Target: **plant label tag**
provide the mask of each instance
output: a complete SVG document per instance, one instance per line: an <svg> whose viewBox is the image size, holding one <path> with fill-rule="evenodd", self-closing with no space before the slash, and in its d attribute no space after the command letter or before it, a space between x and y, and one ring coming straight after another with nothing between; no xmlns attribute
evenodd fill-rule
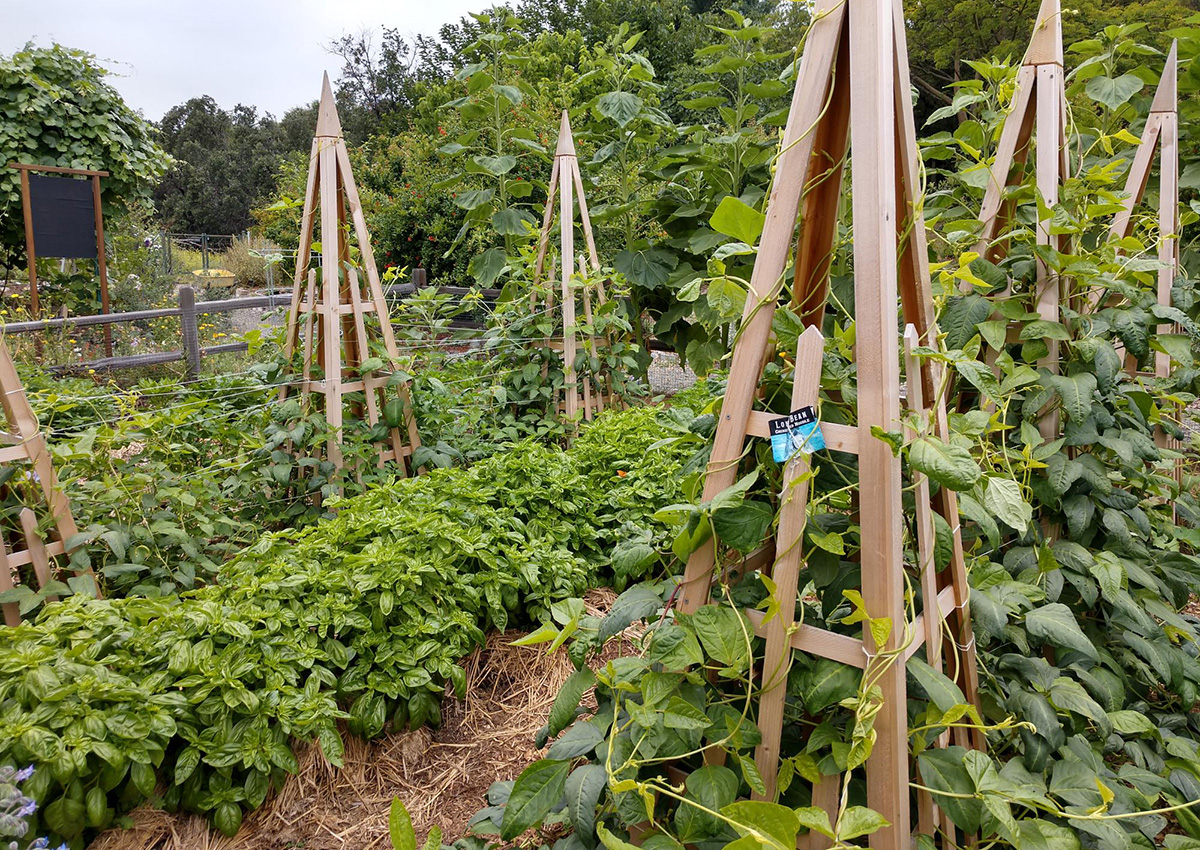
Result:
<svg viewBox="0 0 1200 850"><path fill-rule="evenodd" d="M787 462L797 451L809 454L826 446L815 409L811 406L805 406L784 417L771 420L769 426L774 460L779 463Z"/></svg>

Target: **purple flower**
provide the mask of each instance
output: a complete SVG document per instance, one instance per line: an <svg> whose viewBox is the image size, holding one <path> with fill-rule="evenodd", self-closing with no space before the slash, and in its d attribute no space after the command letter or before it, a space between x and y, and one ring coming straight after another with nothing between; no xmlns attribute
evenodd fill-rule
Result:
<svg viewBox="0 0 1200 850"><path fill-rule="evenodd" d="M23 818L32 815L37 809L37 803L31 799L16 811L17 816Z"/></svg>
<svg viewBox="0 0 1200 850"><path fill-rule="evenodd" d="M35 768L31 765L17 771L15 778L15 782L22 782L32 777Z"/></svg>

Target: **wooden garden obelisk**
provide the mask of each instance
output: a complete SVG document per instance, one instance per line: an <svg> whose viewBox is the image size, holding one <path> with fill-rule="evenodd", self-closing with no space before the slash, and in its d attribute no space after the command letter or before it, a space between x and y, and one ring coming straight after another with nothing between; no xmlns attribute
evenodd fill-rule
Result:
<svg viewBox="0 0 1200 850"><path fill-rule="evenodd" d="M961 537L953 530L950 565L936 575L933 563L933 510L958 529L956 494L944 487L935 495L915 470L917 563L907 565L920 579L923 609L907 630L902 460L875 433L901 430L899 306L907 322L906 349L938 344L920 195L921 175L912 108L904 16L899 0L819 0L805 47L766 210L765 225L736 342L701 499L710 501L736 481L748 438L769 438L774 413L755 408L763 367L773 354L772 321L782 294L792 245L797 244L792 299L807 324L796 353L791 408L819 404L823 346L819 322L828 290L828 272L842 189L840 165L850 145L857 376L857 424L822 423L822 432L828 448L857 455L862 599L869 618L893 624L880 644L870 629L857 636L793 621L804 555L802 539L807 511L807 458L797 453L784 468L784 487L773 541L741 566L771 572L778 609L770 621L754 610L745 613L766 645L757 725L764 735L755 758L769 799L774 798L786 693L786 674L792 652L801 651L864 669L882 696L873 726L877 737L866 766L867 804L889 823L870 837L876 850L908 850L912 842L905 661L922 646L933 667L953 651L955 673L968 699L977 699L977 675ZM907 406L924 431L948 440L947 414L939 392L941 366L909 355ZM692 613L709 601L712 583L728 564L717 561L716 537L711 537L690 556L678 595L680 611ZM837 776L825 776L813 786L813 804L835 815L841 795ZM920 830L929 835L947 827L927 794L916 799ZM811 832L801 840L806 850L829 846Z"/></svg>
<svg viewBox="0 0 1200 850"><path fill-rule="evenodd" d="M561 346L564 376L563 398L559 403L563 414L573 423L581 415L589 421L608 404L620 403L620 398L614 393L611 378L596 376L585 378L581 389L575 365L578 351L579 335L576 299L581 289L585 319L590 325L594 318L593 305L598 309L608 301L602 281L589 282L583 277L586 270L598 271L600 266L579 164L567 111L563 109L544 213L534 274L535 296L537 286L542 283L551 239L556 198L558 203L560 246L562 256L560 293L563 330ZM581 285L575 284L575 206L577 202L581 229L585 241L587 261L580 257L579 266ZM594 335L584 341L585 347L592 350L612 344L608 337ZM553 308L554 298L551 292L545 302L547 309Z"/></svg>
<svg viewBox="0 0 1200 850"><path fill-rule="evenodd" d="M329 79L325 74L309 166L292 297L285 342L285 357L297 381L281 388L281 398L288 396L291 387L298 387L304 405L321 398L324 415L331 430L326 457L338 467L342 466L341 442L346 394L362 393L362 402L354 401L352 413L372 425L391 417L387 447L379 451L378 464L395 461L402 474L407 474L412 452L420 444L407 383L394 374L398 351L365 220L342 132ZM321 251L319 271L309 266L318 210ZM394 399L400 399L403 414L398 419L387 414L395 409ZM363 368L372 358L383 363L375 368ZM357 259L349 238L351 228L356 239ZM300 354L299 366L292 362Z"/></svg>

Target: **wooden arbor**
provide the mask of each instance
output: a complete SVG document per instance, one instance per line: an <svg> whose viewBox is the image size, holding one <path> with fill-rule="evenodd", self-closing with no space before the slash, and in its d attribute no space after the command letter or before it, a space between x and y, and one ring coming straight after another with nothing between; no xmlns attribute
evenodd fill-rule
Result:
<svg viewBox="0 0 1200 850"><path fill-rule="evenodd" d="M581 290L585 320L590 327L594 319L593 307L599 309L608 301L602 281L594 284L596 301L593 306L593 286L586 281L588 269L595 273L600 267L579 165L567 111L563 110L542 223L534 274L534 307L538 309L537 288L543 281L550 244L556 195L558 199L561 263L560 297L563 321L563 338L561 342L550 341L549 346L562 351L564 375L563 396L557 403L561 412L573 423L581 415L589 421L606 406L618 402L610 377L602 381L593 375L580 383L575 366L579 347L577 316L577 290ZM580 229L584 237L587 259L579 257L579 279L584 285L577 285L574 266L575 208L577 198L580 219ZM584 349L593 352L599 347L611 345L608 336L583 339ZM552 288L547 295L544 309L551 310L555 304Z"/></svg>
<svg viewBox="0 0 1200 850"><path fill-rule="evenodd" d="M992 260L1004 255L1006 245L996 239L1014 214L1015 200L1004 197L1007 187L1019 184L1028 159L1031 143L1036 147L1034 164L1037 191L1045 206L1051 209L1059 203L1059 190L1069 170L1066 141L1066 109L1060 0L1042 0L1030 43L1018 73L1011 111L1005 120L980 213L983 228L977 250L980 255ZM1061 281L1039 258L1037 262L1036 309L1042 319L1056 323L1060 320ZM1064 249L1063 237L1050 234L1051 221L1038 218L1037 244ZM1047 412L1039 424L1043 435L1050 437L1058 433L1059 415L1057 409ZM1056 372L1059 359L1057 340L1047 340L1048 353L1040 364Z"/></svg>
<svg viewBox="0 0 1200 850"><path fill-rule="evenodd" d="M14 572L27 565L31 566L39 586L44 587L53 579L53 558L69 555L68 542L78 532L68 500L59 487L49 451L6 345L0 340L0 402L7 424L0 436L0 465L17 468L4 486L19 493L26 506L16 514L25 548L10 551L6 541L0 535L0 592L14 589ZM49 529L54 539L47 541L40 530L37 516L29 504L41 503L49 515ZM8 626L18 626L21 620L18 603L3 603L4 620ZM95 595L100 596L94 572L89 567L78 575L86 576Z"/></svg>
<svg viewBox="0 0 1200 850"><path fill-rule="evenodd" d="M343 465L340 440L346 394L361 393L364 400L354 402L354 413L376 426L382 415L391 419L388 446L379 451L378 464L394 460L403 475L419 442L408 385L395 379L393 371L398 352L356 184L352 172L328 76L325 75L310 159L295 275L284 350L290 369L294 353L302 347L301 377L280 390L280 398L286 398L292 386L298 386L305 405L315 395L323 397L324 415L331 431L326 456L340 469ZM309 264L318 207L321 244L320 275ZM348 229L354 226L364 280L352 263ZM390 402L398 398L403 408L399 422L388 416ZM384 360L378 368L363 369L372 357ZM370 346L373 341L382 349L376 354ZM314 377L314 364L321 374Z"/></svg>
<svg viewBox="0 0 1200 850"><path fill-rule="evenodd" d="M953 651L957 677L968 699L977 700L977 677L956 496L944 487L931 499L928 482L916 475L918 563L924 610L910 629L906 629L901 462L887 443L872 436L872 428L900 431L900 344L895 316L898 300L911 327L908 342L936 343L924 223L919 202L919 161L911 102L904 20L899 0L820 0L806 44L766 213L766 219L702 496L709 501L734 482L747 437L768 437L771 414L752 409L764 364L770 353L772 318L784 284L790 246L799 226L792 301L801 305L809 327L799 339L792 406L817 403L823 345L819 324L828 286L828 270L848 137L852 151L856 340L858 375L857 426L823 424L823 436L830 449L858 455L862 594L870 618L891 618L894 628L880 647L866 629L861 639L794 622L807 496L806 457L801 454L788 463L774 549L761 562L771 564L780 613L768 622L748 611L766 645L758 723L764 737L755 759L773 797L786 695L786 670L796 649L862 668L873 665L884 703L873 724L878 737L867 765L868 804L890 823L871 838L877 850L907 850L910 840L909 764L905 662L923 645L931 666ZM938 365L910 358L908 406L925 430L946 438L948 431ZM691 613L708 601L716 565L715 542L711 539L690 557L680 591L680 609ZM943 516L954 531L951 565L939 574L933 570L933 509ZM933 835L941 819L931 798L917 798L921 831ZM840 791L831 777L814 788L814 804L834 811ZM812 832L805 840L812 849L827 845ZM982 746L979 733L957 740Z"/></svg>

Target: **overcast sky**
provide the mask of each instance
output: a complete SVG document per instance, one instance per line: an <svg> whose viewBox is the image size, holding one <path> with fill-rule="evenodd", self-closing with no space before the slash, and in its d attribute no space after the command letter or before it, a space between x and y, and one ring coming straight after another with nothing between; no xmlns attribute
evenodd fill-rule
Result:
<svg viewBox="0 0 1200 850"><path fill-rule="evenodd" d="M193 96L209 94L225 109L240 102L280 115L289 108L318 98L323 70L336 79L340 62L325 51L324 46L339 35L385 24L407 34L434 34L442 24L491 5L487 0L0 0L0 54L10 54L30 39L47 46L53 41L94 52L113 73L110 81L130 105L156 121L171 107Z"/></svg>

